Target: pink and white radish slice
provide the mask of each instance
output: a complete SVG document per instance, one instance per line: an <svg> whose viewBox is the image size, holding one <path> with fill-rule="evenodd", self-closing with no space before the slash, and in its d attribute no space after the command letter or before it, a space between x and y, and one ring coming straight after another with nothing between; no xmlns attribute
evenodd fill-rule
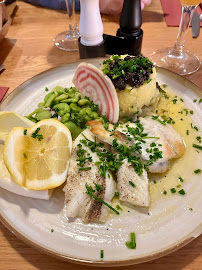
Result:
<svg viewBox="0 0 202 270"><path fill-rule="evenodd" d="M77 89L85 96L89 97L93 102L99 106L100 113L108 118L110 123L116 123L119 118L119 103L117 94L114 86L111 80L105 75L104 76L103 72L92 64L84 63L80 63L77 68L73 78L73 82Z"/></svg>

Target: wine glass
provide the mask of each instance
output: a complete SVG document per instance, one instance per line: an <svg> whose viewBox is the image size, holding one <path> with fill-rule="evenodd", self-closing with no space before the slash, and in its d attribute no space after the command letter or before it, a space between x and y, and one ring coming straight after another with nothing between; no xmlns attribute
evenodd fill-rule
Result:
<svg viewBox="0 0 202 270"><path fill-rule="evenodd" d="M57 47L63 50L70 51L78 51L78 44L79 32L76 20L75 11L75 0L66 0L66 3L69 20L69 27L68 31L63 32L57 35L53 40L56 46Z"/></svg>
<svg viewBox="0 0 202 270"><path fill-rule="evenodd" d="M161 49L153 53L150 58L155 65L169 69L178 74L183 75L191 74L197 71L200 67L201 63L197 55L184 49L185 39L186 34L188 30L193 14L197 5L200 4L201 0L180 0L182 4L182 11L181 20L180 24L177 38L173 48L172 47L166 48Z"/></svg>

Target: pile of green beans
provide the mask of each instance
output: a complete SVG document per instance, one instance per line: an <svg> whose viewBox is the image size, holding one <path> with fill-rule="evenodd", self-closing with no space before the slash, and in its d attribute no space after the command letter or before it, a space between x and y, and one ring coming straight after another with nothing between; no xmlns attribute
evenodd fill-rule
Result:
<svg viewBox="0 0 202 270"><path fill-rule="evenodd" d="M26 117L30 120L36 123L41 120L46 119L52 118L56 119L60 118L62 122L70 131L74 140L82 131L82 130L86 128L86 122L92 120L96 119L100 119L100 114L98 113L99 109L98 105L94 104L89 98L85 97L74 87L68 88L64 88L60 86L56 86L54 89L45 96L44 101L38 104L38 108L28 115ZM47 87L45 91L48 91Z"/></svg>

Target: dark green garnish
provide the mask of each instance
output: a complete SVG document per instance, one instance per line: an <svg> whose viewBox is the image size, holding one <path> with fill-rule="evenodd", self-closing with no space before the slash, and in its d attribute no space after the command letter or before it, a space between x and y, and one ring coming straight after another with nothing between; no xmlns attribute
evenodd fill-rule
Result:
<svg viewBox="0 0 202 270"><path fill-rule="evenodd" d="M200 144L201 142L201 136L197 136L196 139Z"/></svg>
<svg viewBox="0 0 202 270"><path fill-rule="evenodd" d="M119 192L116 191L114 194L114 196L119 197Z"/></svg>
<svg viewBox="0 0 202 270"><path fill-rule="evenodd" d="M195 129L197 132L199 130L197 126L194 126L191 122L191 128Z"/></svg>
<svg viewBox="0 0 202 270"><path fill-rule="evenodd" d="M27 135L27 129L24 129L24 135Z"/></svg>
<svg viewBox="0 0 202 270"><path fill-rule="evenodd" d="M185 195L185 193L184 189L182 189L177 192L181 195Z"/></svg>
<svg viewBox="0 0 202 270"><path fill-rule="evenodd" d="M165 84L163 84L162 87L165 88L168 86Z"/></svg>
<svg viewBox="0 0 202 270"><path fill-rule="evenodd" d="M121 205L116 205L116 209L122 211L123 209L119 206Z"/></svg>
<svg viewBox="0 0 202 270"><path fill-rule="evenodd" d="M129 241L125 243L128 248L131 249L136 249L136 237L134 232L130 233L130 241Z"/></svg>
<svg viewBox="0 0 202 270"><path fill-rule="evenodd" d="M181 97L180 100L181 102L185 102L184 101Z"/></svg>
<svg viewBox="0 0 202 270"><path fill-rule="evenodd" d="M166 189L165 191L164 189L163 194L166 195L167 193Z"/></svg>
<svg viewBox="0 0 202 270"><path fill-rule="evenodd" d="M151 78L146 81L147 83L147 84L151 82L153 80Z"/></svg>
<svg viewBox="0 0 202 270"><path fill-rule="evenodd" d="M101 191L102 190L102 186L98 184L94 183L95 186L97 191Z"/></svg>
<svg viewBox="0 0 202 270"><path fill-rule="evenodd" d="M193 172L196 174L197 174L201 173L201 169L198 169Z"/></svg>
<svg viewBox="0 0 202 270"><path fill-rule="evenodd" d="M100 250L100 257L101 259L104 258L104 250Z"/></svg>
<svg viewBox="0 0 202 270"><path fill-rule="evenodd" d="M197 102L197 99L195 99L194 98L193 103Z"/></svg>
<svg viewBox="0 0 202 270"><path fill-rule="evenodd" d="M34 133L31 134L31 137L39 140L40 142L43 138L43 135L42 134L38 134L38 133L40 130L40 128L37 128Z"/></svg>
<svg viewBox="0 0 202 270"><path fill-rule="evenodd" d="M110 205L100 198L96 196L93 194L95 191L93 188L86 183L85 186L87 191L86 194L87 194L91 197L89 198L92 198L97 201L104 204L105 205L118 215L119 215L119 212Z"/></svg>
<svg viewBox="0 0 202 270"><path fill-rule="evenodd" d="M176 193L176 189L174 188L172 188L170 189L171 193Z"/></svg>
<svg viewBox="0 0 202 270"><path fill-rule="evenodd" d="M91 167L81 167L80 166L79 171L84 171L91 170Z"/></svg>
<svg viewBox="0 0 202 270"><path fill-rule="evenodd" d="M23 153L24 158L27 159L27 154L25 153Z"/></svg>
<svg viewBox="0 0 202 270"><path fill-rule="evenodd" d="M51 229L51 232L54 232L54 229Z"/></svg>
<svg viewBox="0 0 202 270"><path fill-rule="evenodd" d="M45 91L49 91L50 90L46 87L45 86Z"/></svg>
<svg viewBox="0 0 202 270"><path fill-rule="evenodd" d="M193 110L190 110L190 114L193 115L194 114Z"/></svg>
<svg viewBox="0 0 202 270"><path fill-rule="evenodd" d="M202 150L202 146L194 144L192 144L193 147L198 149L201 150Z"/></svg>
<svg viewBox="0 0 202 270"><path fill-rule="evenodd" d="M199 102L200 104L202 101L202 99L200 99Z"/></svg>
<svg viewBox="0 0 202 270"><path fill-rule="evenodd" d="M179 185L175 186L178 188L181 187L180 183Z"/></svg>
<svg viewBox="0 0 202 270"><path fill-rule="evenodd" d="M153 181L154 184L158 183L156 182L158 181Z"/></svg>
<svg viewBox="0 0 202 270"><path fill-rule="evenodd" d="M188 131L187 129L186 134L189 135L189 130Z"/></svg>
<svg viewBox="0 0 202 270"><path fill-rule="evenodd" d="M129 181L129 184L133 187L135 187L135 184L131 181Z"/></svg>
<svg viewBox="0 0 202 270"><path fill-rule="evenodd" d="M181 181L179 182L184 182L184 179L182 177L178 177L178 179Z"/></svg>
<svg viewBox="0 0 202 270"><path fill-rule="evenodd" d="M173 99L173 104L175 104L179 101L177 99Z"/></svg>
<svg viewBox="0 0 202 270"><path fill-rule="evenodd" d="M189 208L190 211L193 211L193 208Z"/></svg>

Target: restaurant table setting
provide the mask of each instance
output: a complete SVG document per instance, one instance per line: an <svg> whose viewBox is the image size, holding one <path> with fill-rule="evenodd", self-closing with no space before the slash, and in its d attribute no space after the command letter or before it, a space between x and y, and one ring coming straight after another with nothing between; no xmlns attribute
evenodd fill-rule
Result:
<svg viewBox="0 0 202 270"><path fill-rule="evenodd" d="M29 121L37 116L29 116L44 98L45 105L52 92L48 91L62 87L59 91L72 87L72 79L77 88L81 91L75 73L76 68L86 62L91 73L87 78L95 74L101 80L99 71L94 70L94 67L99 68L102 62L112 55L144 55L155 64L157 75L157 80L174 90L188 106L197 126L191 125L197 132L201 125L201 91L202 75L201 64L202 54L201 47L202 37L199 30L202 25L200 21L201 7L200 1L193 1L163 0L153 0L151 4L141 11L141 0L124 0L121 15L100 15L99 0L80 0L80 10L75 9L75 0L66 0L67 11L53 10L19 1L0 1L0 125L6 125L1 113L8 111L7 133L12 130L13 121L23 125L28 131L32 125ZM126 226L122 217L114 219L113 215L103 224L90 223L86 224L75 218L68 224L63 204L62 188L41 190L40 192L18 186L6 173L0 180L0 241L0 250L1 256L0 269L84 269L115 266L119 269L132 269L136 267L140 269L199 269L202 262L202 245L200 217L201 210L199 193L201 188L200 182L197 190L193 184L188 187L194 192L185 196L186 200L175 208L173 203L162 202L162 206L154 203L156 208L146 211L139 209L128 214ZM131 233L131 243L135 240L135 247L128 251L122 244L125 234L133 231L134 213L136 220L140 219L138 224L147 217L153 221L150 228L145 224L145 233L142 231L143 225L138 225L136 237ZM168 212L168 218L164 215L156 219L158 211ZM4 136L0 134L0 146L4 145ZM195 165L200 166L200 158L194 158ZM157 85L165 97L164 88ZM47 106L46 111L53 110L51 106ZM24 121L21 115L29 115ZM155 222L159 227L159 231L154 226ZM200 174L195 176L199 182ZM153 80L149 78L147 85ZM182 224L186 217L187 223ZM190 173L190 179L195 179ZM0 126L0 133L4 128ZM9 112L14 111L15 116ZM148 244L144 246L147 239ZM56 100L61 98L56 96ZM131 211L128 207L127 212Z"/></svg>

